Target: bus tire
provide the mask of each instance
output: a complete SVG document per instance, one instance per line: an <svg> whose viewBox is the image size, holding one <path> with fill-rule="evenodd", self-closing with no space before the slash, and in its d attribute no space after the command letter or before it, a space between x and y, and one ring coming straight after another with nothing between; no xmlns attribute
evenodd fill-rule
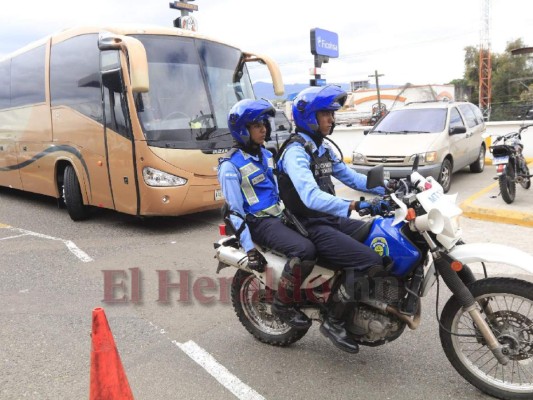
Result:
<svg viewBox="0 0 533 400"><path fill-rule="evenodd" d="M87 219L89 216L89 208L83 204L83 199L81 193L79 182L74 169L70 164L64 169L63 190L63 199L70 217L74 221L79 221Z"/></svg>

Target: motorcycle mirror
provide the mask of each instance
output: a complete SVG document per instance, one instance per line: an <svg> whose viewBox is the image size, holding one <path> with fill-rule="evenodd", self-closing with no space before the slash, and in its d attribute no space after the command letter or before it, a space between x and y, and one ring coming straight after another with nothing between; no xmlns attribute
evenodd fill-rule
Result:
<svg viewBox="0 0 533 400"><path fill-rule="evenodd" d="M368 172L367 177L367 181L366 185L367 189L370 189L381 186L385 187L384 178L384 168L382 164L381 164L371 168Z"/></svg>

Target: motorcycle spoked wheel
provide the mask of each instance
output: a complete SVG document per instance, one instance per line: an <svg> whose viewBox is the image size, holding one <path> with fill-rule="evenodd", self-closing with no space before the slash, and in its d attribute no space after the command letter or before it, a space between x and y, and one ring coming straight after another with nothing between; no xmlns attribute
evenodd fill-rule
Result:
<svg viewBox="0 0 533 400"><path fill-rule="evenodd" d="M468 313L464 312L456 296L451 297L442 311L441 322L444 329L440 329L441 344L448 359L460 375L480 390L499 399L516 400L533 399L533 283L510 278L488 278L474 282L469 288L477 302L485 304L482 316L488 323L499 342L506 348L510 362L505 366L500 364L486 345L485 341ZM457 334L477 335L477 337L454 336L447 331Z"/></svg>
<svg viewBox="0 0 533 400"><path fill-rule="evenodd" d="M302 330L297 330L282 322L275 316L271 313L271 300L273 293L269 295L268 290L255 275L238 269L233 279L231 287L231 297L233 306L238 318L247 331L260 341L269 344L279 346L287 346L299 340L307 333L308 329Z"/></svg>
<svg viewBox="0 0 533 400"><path fill-rule="evenodd" d="M514 169L511 163L508 163L505 168L505 172L499 176L499 186L502 197L507 204L511 204L515 199L516 191L515 174Z"/></svg>

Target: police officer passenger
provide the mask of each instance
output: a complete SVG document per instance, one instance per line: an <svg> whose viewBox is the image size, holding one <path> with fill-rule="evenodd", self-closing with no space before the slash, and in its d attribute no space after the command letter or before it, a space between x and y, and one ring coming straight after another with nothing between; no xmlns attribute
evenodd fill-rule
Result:
<svg viewBox="0 0 533 400"><path fill-rule="evenodd" d="M218 178L231 213L230 219L237 230L243 229L240 235L240 243L248 255L249 267L260 272L264 271L266 261L262 254L254 247L253 241L260 245L271 248L286 255L289 260L286 264L280 280L278 289L273 301L272 310L282 321L297 329L308 329L311 325L311 320L295 306L295 293L299 292L301 283L310 273L315 263L316 251L312 242L294 230L286 226L281 220L283 207L280 201L277 183L273 171L273 154L263 146L266 137L270 135L269 117L274 117L275 110L271 103L266 100L247 100L237 102L229 112L228 125L235 142L234 146L219 165Z"/></svg>
<svg viewBox="0 0 533 400"><path fill-rule="evenodd" d="M359 202L336 197L331 177L334 177L353 189L366 191L366 176L358 173L348 167L338 158L324 138L332 133L335 126L335 111L341 108L347 97L347 93L333 84L323 87L310 87L299 93L294 100L292 108L296 131L283 145L278 163L280 193L286 207L297 216L308 232L310 238L315 245L319 256L328 262L327 266L339 270L347 268L358 270L364 270L370 267L383 265L381 257L369 248L351 236L363 225L362 221L348 218L351 212L358 209ZM346 304L339 304L342 296L338 302L330 301L329 310L319 330L339 348L352 353L358 353L358 344L347 335L342 318ZM384 188L380 187L372 191L378 194L384 194Z"/></svg>

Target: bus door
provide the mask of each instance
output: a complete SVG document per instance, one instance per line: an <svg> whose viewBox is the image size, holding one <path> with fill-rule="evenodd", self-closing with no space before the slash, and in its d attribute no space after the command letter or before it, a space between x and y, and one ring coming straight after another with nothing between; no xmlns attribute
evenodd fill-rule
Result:
<svg viewBox="0 0 533 400"><path fill-rule="evenodd" d="M109 180L114 206L117 211L133 214L137 214L139 209L139 199L135 166L135 148L129 115L127 99L121 67L119 50L106 50L101 52L102 89L103 90L105 139L107 165Z"/></svg>

